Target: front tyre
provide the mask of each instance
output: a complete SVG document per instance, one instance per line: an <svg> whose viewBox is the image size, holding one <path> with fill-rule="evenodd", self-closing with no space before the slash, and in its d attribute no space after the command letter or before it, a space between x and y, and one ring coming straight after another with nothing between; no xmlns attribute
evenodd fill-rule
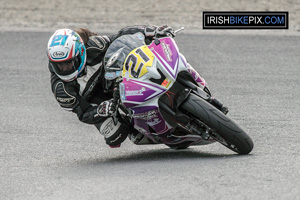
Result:
<svg viewBox="0 0 300 200"><path fill-rule="evenodd" d="M195 94L191 93L185 102L181 104L180 109L183 111L185 111L194 116L206 125L212 130L211 137L212 137L225 146L239 154L247 154L251 152L253 148L253 142L249 136L234 122L228 117L221 112L209 103L204 100Z"/></svg>

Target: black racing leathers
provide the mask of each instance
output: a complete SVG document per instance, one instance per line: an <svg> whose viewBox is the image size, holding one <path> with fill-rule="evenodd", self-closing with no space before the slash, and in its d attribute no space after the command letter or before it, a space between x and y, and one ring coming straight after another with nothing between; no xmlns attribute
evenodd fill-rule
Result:
<svg viewBox="0 0 300 200"><path fill-rule="evenodd" d="M143 26L136 26L126 27L120 30L117 34L105 36L90 36L86 44L87 58L85 70L79 77L73 81L69 82L65 82L58 78L58 77L54 72L50 65L48 65L51 75L51 84L53 93L60 106L66 110L76 113L80 121L89 124L100 124L105 119L97 114L97 109L99 104L104 101L112 98L112 92L113 88L112 83L107 81L104 77L103 57L110 44L117 38L123 35L132 34L139 32L143 33L146 37L146 43L149 43L153 38L156 28L155 26Z"/></svg>

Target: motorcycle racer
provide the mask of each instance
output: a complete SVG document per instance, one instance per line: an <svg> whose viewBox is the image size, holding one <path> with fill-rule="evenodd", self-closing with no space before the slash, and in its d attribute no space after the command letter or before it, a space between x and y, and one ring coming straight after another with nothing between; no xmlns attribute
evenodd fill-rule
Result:
<svg viewBox="0 0 300 200"><path fill-rule="evenodd" d="M150 44L154 37L174 36L174 31L171 27L164 25L159 27L151 25L144 25L140 26L131 26L123 28L116 34L100 36L83 27L76 30L66 29L62 29L56 30L54 34L49 38L47 49L47 55L49 60L48 67L51 74L51 88L55 98L61 107L66 110L76 113L81 122L89 124L94 124L104 137L107 144L112 147L118 147L129 135L131 140L136 144L148 144L153 142L124 123L118 122L115 124L111 115L115 112L115 108L112 102L113 94L113 83L104 78L104 66L103 57L110 44L117 38L123 35L132 34L139 32L144 34L146 44ZM199 85L204 88L206 84L203 78L189 65L188 70Z"/></svg>

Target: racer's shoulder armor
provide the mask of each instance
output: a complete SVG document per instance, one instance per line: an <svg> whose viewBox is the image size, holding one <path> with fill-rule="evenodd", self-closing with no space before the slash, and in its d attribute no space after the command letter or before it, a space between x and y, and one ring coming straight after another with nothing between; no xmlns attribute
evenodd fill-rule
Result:
<svg viewBox="0 0 300 200"><path fill-rule="evenodd" d="M88 41L87 44L87 49L92 48L96 48L101 51L103 51L107 49L110 43L110 41L108 37L106 36L90 36Z"/></svg>
<svg viewBox="0 0 300 200"><path fill-rule="evenodd" d="M92 66L101 62L105 53L108 48L110 44L110 39L106 36L90 36L88 41L86 45L87 57L87 64Z"/></svg>

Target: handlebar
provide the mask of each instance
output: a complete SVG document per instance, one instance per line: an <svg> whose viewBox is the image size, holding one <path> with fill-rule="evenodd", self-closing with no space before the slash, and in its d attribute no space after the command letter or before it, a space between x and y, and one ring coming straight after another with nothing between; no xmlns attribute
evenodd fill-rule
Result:
<svg viewBox="0 0 300 200"><path fill-rule="evenodd" d="M112 116L113 119L116 125L119 120L122 123L130 124L131 122L131 115L121 102L120 97L120 95L119 82L116 81L114 85L113 93L112 106L113 107L115 108L115 112L112 115Z"/></svg>

